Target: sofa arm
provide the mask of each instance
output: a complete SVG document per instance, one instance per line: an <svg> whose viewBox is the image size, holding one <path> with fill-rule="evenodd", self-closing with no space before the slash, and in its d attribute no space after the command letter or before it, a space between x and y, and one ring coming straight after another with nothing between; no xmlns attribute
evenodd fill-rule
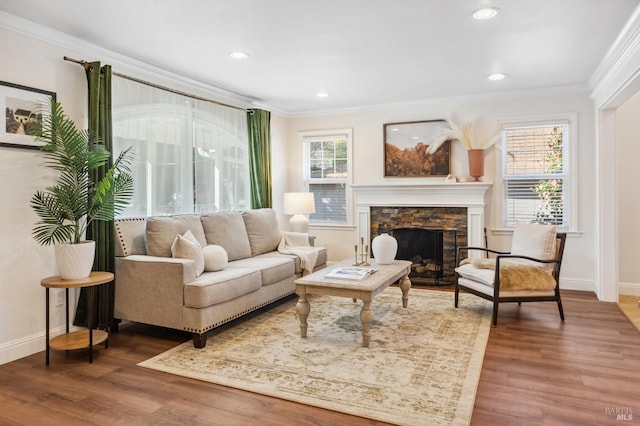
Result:
<svg viewBox="0 0 640 426"><path fill-rule="evenodd" d="M133 255L125 257L116 257L115 264L115 288L114 317L148 324L178 329L183 329L182 313L184 297L184 284L195 280L195 261L187 259L179 259L141 255Z"/></svg>
<svg viewBox="0 0 640 426"><path fill-rule="evenodd" d="M195 261L189 259L162 257L143 255L131 255L123 258L116 258L116 262L121 259L127 261L123 263L135 262L139 262L138 267L153 273L156 271L157 265L168 264L178 265L176 267L181 268L183 275L182 284L193 282L196 278L196 274Z"/></svg>

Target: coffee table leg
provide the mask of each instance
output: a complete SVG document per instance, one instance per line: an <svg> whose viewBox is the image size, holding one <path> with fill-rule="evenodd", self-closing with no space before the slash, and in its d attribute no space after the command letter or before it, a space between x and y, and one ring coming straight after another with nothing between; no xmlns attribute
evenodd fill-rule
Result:
<svg viewBox="0 0 640 426"><path fill-rule="evenodd" d="M408 299L409 291L411 287L411 283L407 273L401 280L399 284L400 287L402 291L402 304L405 309L408 305Z"/></svg>
<svg viewBox="0 0 640 426"><path fill-rule="evenodd" d="M371 308L371 301L363 301L363 306L360 315L362 326L363 344L364 348L369 346L370 336L370 332L371 326L373 322L374 316L373 310Z"/></svg>
<svg viewBox="0 0 640 426"><path fill-rule="evenodd" d="M299 314L300 322L301 337L306 339L307 335L307 331L308 325L307 320L309 315L310 309L310 305L307 300L306 293L302 292L299 295L299 299L296 306L296 309L298 316Z"/></svg>

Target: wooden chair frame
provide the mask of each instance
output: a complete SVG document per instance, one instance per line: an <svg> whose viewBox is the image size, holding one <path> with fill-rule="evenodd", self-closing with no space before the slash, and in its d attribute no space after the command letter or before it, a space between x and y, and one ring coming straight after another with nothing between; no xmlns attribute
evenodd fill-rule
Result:
<svg viewBox="0 0 640 426"><path fill-rule="evenodd" d="M556 258L552 260L543 260L521 255L513 255L508 252L504 252L482 247L458 247L456 254L456 265L460 265L460 254L461 250L467 250L467 254L473 250L481 251L487 254L491 253L496 255L495 277L492 295L483 293L459 283L460 276L456 271L455 296L454 306L457 308L459 304L459 291L461 289L468 293L472 294L493 302L493 311L492 318L493 326L497 326L497 319L499 303L517 302L519 305L523 302L552 301L557 302L558 307L561 320L565 320L561 299L559 282L560 272L566 239L566 233L556 233ZM552 274L556 283L554 290L554 295L530 296L499 296L500 282L500 261L503 259L509 259L514 258L525 259L548 264L554 264L554 269Z"/></svg>

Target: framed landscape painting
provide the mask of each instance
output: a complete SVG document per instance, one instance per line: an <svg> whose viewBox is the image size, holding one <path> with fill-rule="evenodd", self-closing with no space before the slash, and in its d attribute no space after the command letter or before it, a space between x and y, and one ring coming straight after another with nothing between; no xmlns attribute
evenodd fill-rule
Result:
<svg viewBox="0 0 640 426"><path fill-rule="evenodd" d="M443 129L450 128L446 120L429 120L423 121L384 124L384 177L416 177L447 176L450 172L450 141L446 141L432 154L427 153L428 148L441 133Z"/></svg>
<svg viewBox="0 0 640 426"><path fill-rule="evenodd" d="M42 122L47 112L50 99L56 100L56 94L53 92L6 82L0 80L0 105L5 112L5 122L0 128L0 146L34 149L39 149L43 143L36 142L34 135L42 129Z"/></svg>

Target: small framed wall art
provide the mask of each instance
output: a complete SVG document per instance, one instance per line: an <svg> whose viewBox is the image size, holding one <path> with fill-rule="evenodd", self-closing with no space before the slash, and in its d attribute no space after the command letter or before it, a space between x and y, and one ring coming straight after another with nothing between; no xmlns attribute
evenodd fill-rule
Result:
<svg viewBox="0 0 640 426"><path fill-rule="evenodd" d="M423 121L384 124L384 177L421 177L446 176L450 174L450 141L443 142L434 153L427 153L428 149L441 134L443 129L450 128L446 120L429 120Z"/></svg>
<svg viewBox="0 0 640 426"><path fill-rule="evenodd" d="M0 126L0 146L33 149L39 149L43 143L36 142L34 135L42 129L43 120L47 112L50 99L56 100L56 94L52 92L2 81L0 81L0 105L5 112L5 120L4 125Z"/></svg>

